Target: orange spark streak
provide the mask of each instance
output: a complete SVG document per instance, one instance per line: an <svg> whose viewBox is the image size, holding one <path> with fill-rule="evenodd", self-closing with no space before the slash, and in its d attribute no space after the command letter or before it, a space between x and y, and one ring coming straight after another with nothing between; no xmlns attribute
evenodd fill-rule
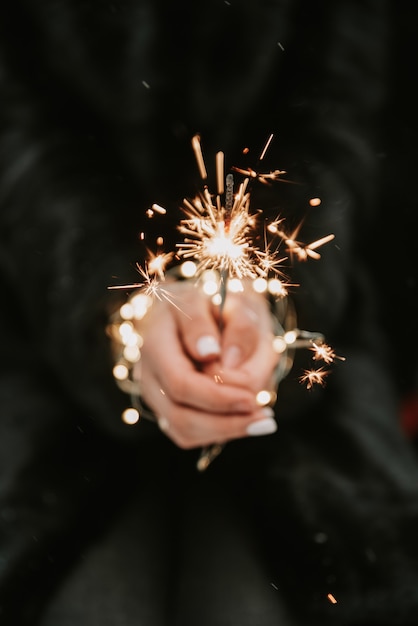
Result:
<svg viewBox="0 0 418 626"><path fill-rule="evenodd" d="M271 134L268 139L264 148L261 154L259 160L262 161L268 149L273 138L273 134Z"/></svg>
<svg viewBox="0 0 418 626"><path fill-rule="evenodd" d="M198 166L201 177L203 180L207 180L207 173L205 165L201 148L200 139L199 135L195 135L192 139L192 146L194 151Z"/></svg>

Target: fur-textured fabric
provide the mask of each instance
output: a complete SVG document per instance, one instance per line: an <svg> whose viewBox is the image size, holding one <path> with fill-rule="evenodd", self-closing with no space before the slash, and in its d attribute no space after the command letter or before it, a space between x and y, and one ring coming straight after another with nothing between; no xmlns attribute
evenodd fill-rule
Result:
<svg viewBox="0 0 418 626"><path fill-rule="evenodd" d="M309 3L284 0L221 2L116 1L20 0L0 9L1 136L0 141L0 277L2 292L3 357L0 384L0 614L1 624L55 626L161 626L380 625L413 625L418 613L418 495L416 462L396 422L396 408L375 318L375 296L364 270L362 249L376 213L377 165L375 148L379 133L379 115L385 95L389 17L387 3L377 0ZM294 295L301 327L322 331L347 361L336 366L324 391L309 393L299 385L297 368L282 385L277 406L278 433L270 437L231 443L204 476L195 471L197 451L179 451L150 423L126 427L118 417L126 401L112 380L109 345L104 331L108 315L123 294L108 292L107 285L137 280L132 268L141 255L138 233L145 230L147 246L162 232L174 239L180 199L193 193L197 177L189 140L200 131L207 156L224 149L228 164L243 165L242 148L248 145L250 166L271 131L276 135L266 158L266 169L284 168L298 185L281 185L255 196L297 224L304 216L303 235L308 240L333 232L337 243L324 248L321 262L295 266L293 276L300 286ZM148 221L144 213L154 200L170 208L169 215ZM308 198L320 195L321 207L309 209Z"/></svg>

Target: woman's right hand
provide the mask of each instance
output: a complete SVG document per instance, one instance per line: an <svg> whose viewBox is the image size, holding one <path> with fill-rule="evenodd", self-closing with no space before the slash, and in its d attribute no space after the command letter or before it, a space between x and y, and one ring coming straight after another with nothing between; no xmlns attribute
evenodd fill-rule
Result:
<svg viewBox="0 0 418 626"><path fill-rule="evenodd" d="M222 334L212 302L190 282L167 283L173 303L156 299L140 328L144 340L141 359L135 366L134 375L140 382L143 399L152 410L161 428L172 441L182 448L194 448L253 435L269 434L277 430L271 407L260 407L256 398L257 392L271 386L271 377L278 358L272 347L272 324L268 306L263 297L256 294L235 294L227 297L222 320Z"/></svg>

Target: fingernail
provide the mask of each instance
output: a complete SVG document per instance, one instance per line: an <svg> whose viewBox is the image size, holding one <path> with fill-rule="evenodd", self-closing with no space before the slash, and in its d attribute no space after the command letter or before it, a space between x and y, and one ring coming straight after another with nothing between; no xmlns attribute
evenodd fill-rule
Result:
<svg viewBox="0 0 418 626"><path fill-rule="evenodd" d="M277 431L277 424L275 420L270 417L265 417L267 418L257 421L253 422L247 427L246 431L249 436L257 436L271 434Z"/></svg>
<svg viewBox="0 0 418 626"><path fill-rule="evenodd" d="M196 345L198 354L202 357L205 357L211 355L216 355L220 354L220 346L217 340L214 336L206 335L200 337L197 341Z"/></svg>
<svg viewBox="0 0 418 626"><path fill-rule="evenodd" d="M157 421L159 427L161 431L166 432L169 430L169 424L168 420L164 417L160 417Z"/></svg>
<svg viewBox="0 0 418 626"><path fill-rule="evenodd" d="M230 346L225 352L222 363L224 367L232 369L239 365L241 358L241 349L237 346Z"/></svg>

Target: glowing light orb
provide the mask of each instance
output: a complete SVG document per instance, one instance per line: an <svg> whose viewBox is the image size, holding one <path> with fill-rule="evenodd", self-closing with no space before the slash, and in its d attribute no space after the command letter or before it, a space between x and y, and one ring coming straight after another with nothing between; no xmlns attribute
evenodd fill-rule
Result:
<svg viewBox="0 0 418 626"><path fill-rule="evenodd" d="M122 413L122 420L125 424L129 425L133 425L139 422L140 418L140 415L138 410L132 407L127 409Z"/></svg>

